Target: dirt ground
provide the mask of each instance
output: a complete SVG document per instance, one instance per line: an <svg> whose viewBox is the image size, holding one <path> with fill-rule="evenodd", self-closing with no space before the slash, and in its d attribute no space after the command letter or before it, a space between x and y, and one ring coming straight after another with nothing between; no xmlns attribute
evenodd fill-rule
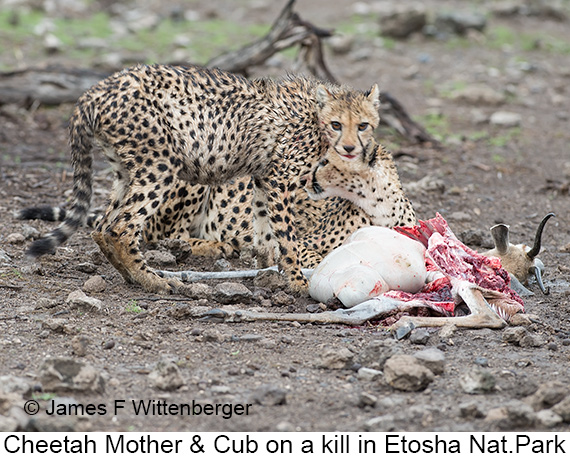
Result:
<svg viewBox="0 0 570 457"><path fill-rule="evenodd" d="M194 306L225 307L209 300L194 301L182 296L159 297L127 284L101 255L84 228L55 253L32 263L23 256L31 238L50 230L50 222L14 220L13 211L34 204L59 204L65 201L72 184L66 142L66 122L73 106L25 108L7 105L0 107L0 250L0 375L26 379L30 388L14 405L21 408L25 399L36 398L42 409L32 422L10 410L0 411L7 418L17 418L20 428L48 430L165 431L405 431L569 430L568 421L546 419L540 408L524 409L540 386L553 390L570 382L570 195L570 128L570 54L536 44L536 49L520 49L516 46L492 46L488 34L476 32L454 47L449 41L417 35L382 46L378 37L359 38L347 54L327 52L327 60L337 79L363 89L375 82L396 97L416 120L426 123L436 119L445 139L442 148L411 144L385 128L377 134L396 154L402 181L408 185L428 176L439 179L444 186L409 193L421 220L442 213L454 231L475 249L483 250L473 233L488 241L488 228L500 221L510 225L512 241L531 244L539 221L548 211L556 214L545 229L540 257L546 266L545 281L551 293L543 296L534 282L529 285L536 295L525 298L525 310L537 317L526 329L534 344L515 344L504 341L507 330L457 330L447 335L431 329L427 341L404 339L396 342L388 329L373 326L301 325L294 323L211 323L192 319L187 311ZM47 358L70 357L93 368L104 377L104 391L93 393L83 389L55 394L58 403L106 405L105 413L55 417L45 414L54 396L41 386L40 367ZM365 376L359 367L381 369L381 350L371 358L376 346L410 355L431 346L443 351L445 369L421 392L406 392L390 387L383 376ZM251 405L247 414L233 416L137 414L129 407L114 413L114 402L152 399L180 403ZM530 32L570 42L570 23L546 17L515 14L506 17L488 16L488 26L505 26L521 35ZM353 1L299 1L297 9L304 18L324 27L334 27L353 13ZM173 360L185 384L172 392L154 388L150 374L160 360ZM105 290L86 294L102 301L102 309L76 308L65 301L92 276L104 277ZM485 85L507 96L501 105L478 104L453 97L453 90ZM278 307L275 290L257 293L252 303L241 307L258 307L272 301L271 311L304 312L311 301L297 296ZM467 394L462 387L462 375L477 366L494 377L495 387L482 394ZM103 205L111 180L105 163L98 157L94 207ZM241 15L240 20L269 24L281 6L274 2ZM520 113L520 126L512 128L477 121L499 110ZM321 357L327 352L343 354L347 348L351 355L341 369ZM180 269L211 269L213 261L190 258ZM468 11L470 2L426 2L428 9L436 4ZM193 2L196 9L221 6L222 2ZM220 7L221 15L231 15L230 9ZM255 293L252 281L242 282ZM233 261L234 267L248 265Z"/></svg>

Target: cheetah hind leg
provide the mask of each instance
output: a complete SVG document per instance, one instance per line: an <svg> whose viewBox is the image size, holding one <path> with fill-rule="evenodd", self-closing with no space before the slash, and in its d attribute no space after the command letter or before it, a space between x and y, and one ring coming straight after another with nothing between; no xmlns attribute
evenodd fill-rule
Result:
<svg viewBox="0 0 570 457"><path fill-rule="evenodd" d="M146 262L140 249L141 231L146 218L141 210L145 206L127 194L126 201L137 201L138 204L132 204L120 211L108 211L99 225L93 233L92 237L108 260L120 273L128 283L136 283L142 286L147 291L157 293L174 293L183 286L182 282L175 278L165 279L159 276ZM115 205L111 204L110 209Z"/></svg>

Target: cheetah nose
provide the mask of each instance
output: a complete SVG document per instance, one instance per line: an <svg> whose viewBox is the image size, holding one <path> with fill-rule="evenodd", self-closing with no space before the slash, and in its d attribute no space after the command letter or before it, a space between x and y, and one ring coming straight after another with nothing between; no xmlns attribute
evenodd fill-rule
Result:
<svg viewBox="0 0 570 457"><path fill-rule="evenodd" d="M349 153L353 151L354 151L355 147L356 146L350 145L344 145L343 148L347 153Z"/></svg>

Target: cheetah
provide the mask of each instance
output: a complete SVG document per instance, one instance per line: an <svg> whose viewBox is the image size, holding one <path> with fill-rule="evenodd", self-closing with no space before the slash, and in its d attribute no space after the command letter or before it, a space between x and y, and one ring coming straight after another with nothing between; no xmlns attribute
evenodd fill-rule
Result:
<svg viewBox="0 0 570 457"><path fill-rule="evenodd" d="M370 124L378 124L379 90L375 84L368 92L359 92L343 87L292 76L279 80L264 78L252 80L220 70L193 66L139 65L115 74L95 85L79 98L70 120L71 161L74 169L72 205L59 227L33 243L27 253L34 257L50 252L63 243L85 222L91 203L93 147L98 144L114 170L115 180L108 209L91 235L109 261L129 283L138 283L149 292L166 293L175 291L183 284L175 279L164 279L147 265L140 249L145 224L172 201L180 202L190 194L185 183L211 188L243 176L252 177L252 204L254 240L259 259L278 258L278 267L284 272L293 292L307 292L307 282L301 271L295 226L295 203L299 177L307 172L331 144L341 154L357 156L372 136ZM352 106L363 107L362 99L369 100L368 109L354 131L342 122L351 118ZM193 199L207 201L197 188ZM329 122L325 113L338 115Z"/></svg>
<svg viewBox="0 0 570 457"><path fill-rule="evenodd" d="M301 179L303 186L296 205L301 267L306 268L315 268L325 256L341 244L357 229L372 225L391 227L402 225L415 225L417 221L411 202L406 198L391 154L382 146L372 140L358 159L347 160L330 148L312 171ZM211 188L204 186L192 186L180 181L176 186L185 186L186 197L170 201L168 206L161 208L147 225L143 233L144 239L149 245L166 238L177 238L190 244L192 254L213 257L229 257L240 254L245 247L251 244L253 237L251 204L253 193L253 181L248 178ZM65 209L41 206L22 209L16 216L21 219L40 219L58 221L65 217ZM92 216L89 225L97 224L97 218Z"/></svg>
<svg viewBox="0 0 570 457"><path fill-rule="evenodd" d="M350 158L329 149L309 174L300 179L309 198L313 200L312 213L318 215L312 228L304 231L305 235L301 240L301 263L306 268L314 268L324 256L339 246L357 229L371 225L387 227L416 225L417 220L412 204L405 194L392 155L381 145L372 140L359 156ZM307 217L298 217L302 221L311 219ZM302 208L311 207L307 202Z"/></svg>

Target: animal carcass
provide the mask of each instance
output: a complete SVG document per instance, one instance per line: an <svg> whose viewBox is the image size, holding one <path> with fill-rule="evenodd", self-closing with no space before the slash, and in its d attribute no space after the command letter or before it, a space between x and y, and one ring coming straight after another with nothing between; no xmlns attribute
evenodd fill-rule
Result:
<svg viewBox="0 0 570 457"><path fill-rule="evenodd" d="M421 307L433 310L439 317L405 316L398 324L410 323L416 326L440 326L452 320L457 326L474 327L502 327L511 315L524 310L522 300L509 286L510 280L509 275L501 266L500 259L493 257L486 257L467 247L456 238L443 218L438 214L435 218L424 221L413 227L399 227L394 229L368 228L357 231L345 244L327 256L315 270L311 278L309 290L312 297L320 301L326 301L336 295L350 310L345 311L352 316L369 313L369 308L378 308L379 303L389 302L393 313L409 313L411 309ZM471 313L460 317L454 317L458 304L465 304Z"/></svg>

